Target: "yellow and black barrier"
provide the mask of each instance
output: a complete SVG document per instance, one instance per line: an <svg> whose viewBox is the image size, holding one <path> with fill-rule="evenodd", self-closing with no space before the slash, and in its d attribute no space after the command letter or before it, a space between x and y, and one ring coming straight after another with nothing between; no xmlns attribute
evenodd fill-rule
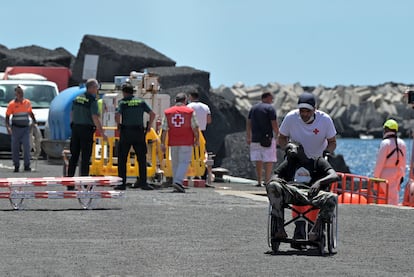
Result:
<svg viewBox="0 0 414 277"><path fill-rule="evenodd" d="M90 171L90 175L99 176L118 176L118 147L119 137L109 137L106 141L99 134L94 136L94 142L91 160ZM166 141L166 150L165 155L161 150L160 141L160 137L152 127L146 135L147 149L147 177L152 179L159 170L163 171L164 176L168 177L172 177L172 170L170 153L168 145L168 135ZM205 171L205 140L201 132L199 133L200 141L199 146L193 148L192 158L188 169L187 176L203 176ZM139 176L138 163L134 152L130 150L127 161L127 176L132 177Z"/></svg>

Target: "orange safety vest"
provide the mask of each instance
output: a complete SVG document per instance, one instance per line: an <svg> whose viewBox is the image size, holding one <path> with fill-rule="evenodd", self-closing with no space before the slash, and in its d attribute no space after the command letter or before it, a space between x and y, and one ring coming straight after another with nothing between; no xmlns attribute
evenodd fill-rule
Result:
<svg viewBox="0 0 414 277"><path fill-rule="evenodd" d="M29 126L29 115L32 111L32 108L30 100L23 98L22 102L17 102L16 99L13 100L9 102L6 112L7 117L8 116L13 115L12 120L12 125L19 126Z"/></svg>
<svg viewBox="0 0 414 277"><path fill-rule="evenodd" d="M185 146L183 145L192 146L194 143L194 135L191 124L191 121L194 110L186 106L173 106L165 110L165 114L168 126L168 142L169 146Z"/></svg>

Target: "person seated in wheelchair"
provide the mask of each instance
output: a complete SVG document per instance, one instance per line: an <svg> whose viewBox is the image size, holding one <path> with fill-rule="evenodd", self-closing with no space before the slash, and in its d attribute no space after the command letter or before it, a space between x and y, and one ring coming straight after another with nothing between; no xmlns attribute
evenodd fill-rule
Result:
<svg viewBox="0 0 414 277"><path fill-rule="evenodd" d="M315 159L307 158L304 152L303 146L296 142L289 142L285 149L286 159L278 165L270 181L266 186L267 194L270 203L272 207L272 216L276 217L277 231L272 238L279 239L286 239L287 235L284 228L284 208L285 204L292 204L301 206L306 205L311 205L320 209L318 217L312 229L308 235L309 240L317 240L319 236L319 228L323 222L329 222L337 204L337 196L333 193L327 191L331 183L335 182L339 179L337 174L328 161L322 157Z"/></svg>

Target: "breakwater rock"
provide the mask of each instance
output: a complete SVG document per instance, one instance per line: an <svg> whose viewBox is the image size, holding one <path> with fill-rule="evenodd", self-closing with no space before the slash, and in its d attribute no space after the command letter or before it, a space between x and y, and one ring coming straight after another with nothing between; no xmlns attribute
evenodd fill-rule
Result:
<svg viewBox="0 0 414 277"><path fill-rule="evenodd" d="M277 83L269 83L266 85L259 85L247 87L240 83L230 87L220 87L211 91L214 93L223 96L226 100L231 101L242 114L246 117L251 106L260 101L260 97L263 91L268 90L274 94L274 107L276 107L279 124L286 113L292 109L296 108L298 96L305 91L313 93L317 99L318 109L327 112L332 118L340 137L358 137L361 135L371 135L378 138L382 136L382 126L386 119L390 117L396 119L400 126L399 132L402 137L409 137L414 121L414 111L411 105L408 105L404 93L407 88L412 87L412 85L400 84L390 82L375 86L338 86L331 88L320 86L315 87L303 86L298 83L285 85Z"/></svg>
<svg viewBox="0 0 414 277"><path fill-rule="evenodd" d="M338 86L331 88L320 86L315 87L303 86L298 83L285 85L274 82L266 85L246 86L241 82L229 87L222 86L211 90L211 93L220 97L225 101L233 105L245 122L252 105L261 101L261 94L265 91L271 91L274 96L273 104L277 112L279 125L288 111L297 108L297 97L305 91L313 93L316 97L318 108L330 114L340 137L356 137L370 135L377 138L382 137L382 126L386 119L390 117L395 118L399 123L399 132L401 137L409 137L413 124L414 109L408 104L403 92L412 85L400 84L390 82L375 86ZM249 149L246 143L246 135L244 131L226 136L224 144L224 151L223 158L220 162L221 166L229 169L231 174L248 178L256 178L256 172L249 159ZM338 172L350 172L341 154L329 157L329 161ZM278 150L278 161L283 160L283 153ZM231 117L227 120L235 120Z"/></svg>

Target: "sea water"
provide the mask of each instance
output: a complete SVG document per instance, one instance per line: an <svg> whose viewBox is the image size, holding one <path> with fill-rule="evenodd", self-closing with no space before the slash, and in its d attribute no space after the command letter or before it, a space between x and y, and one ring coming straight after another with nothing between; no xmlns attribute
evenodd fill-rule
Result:
<svg viewBox="0 0 414 277"><path fill-rule="evenodd" d="M341 154L344 158L344 159L352 174L360 175L364 176L373 177L373 173L376 161L377 153L382 139L367 139L345 138L337 138L337 146L335 152L337 154ZM407 153L406 157L407 162L406 173L403 184L401 186L400 197L400 201L402 200L402 196L404 191L405 185L408 179L409 173L411 155L412 147L412 139L404 139L407 146Z"/></svg>

